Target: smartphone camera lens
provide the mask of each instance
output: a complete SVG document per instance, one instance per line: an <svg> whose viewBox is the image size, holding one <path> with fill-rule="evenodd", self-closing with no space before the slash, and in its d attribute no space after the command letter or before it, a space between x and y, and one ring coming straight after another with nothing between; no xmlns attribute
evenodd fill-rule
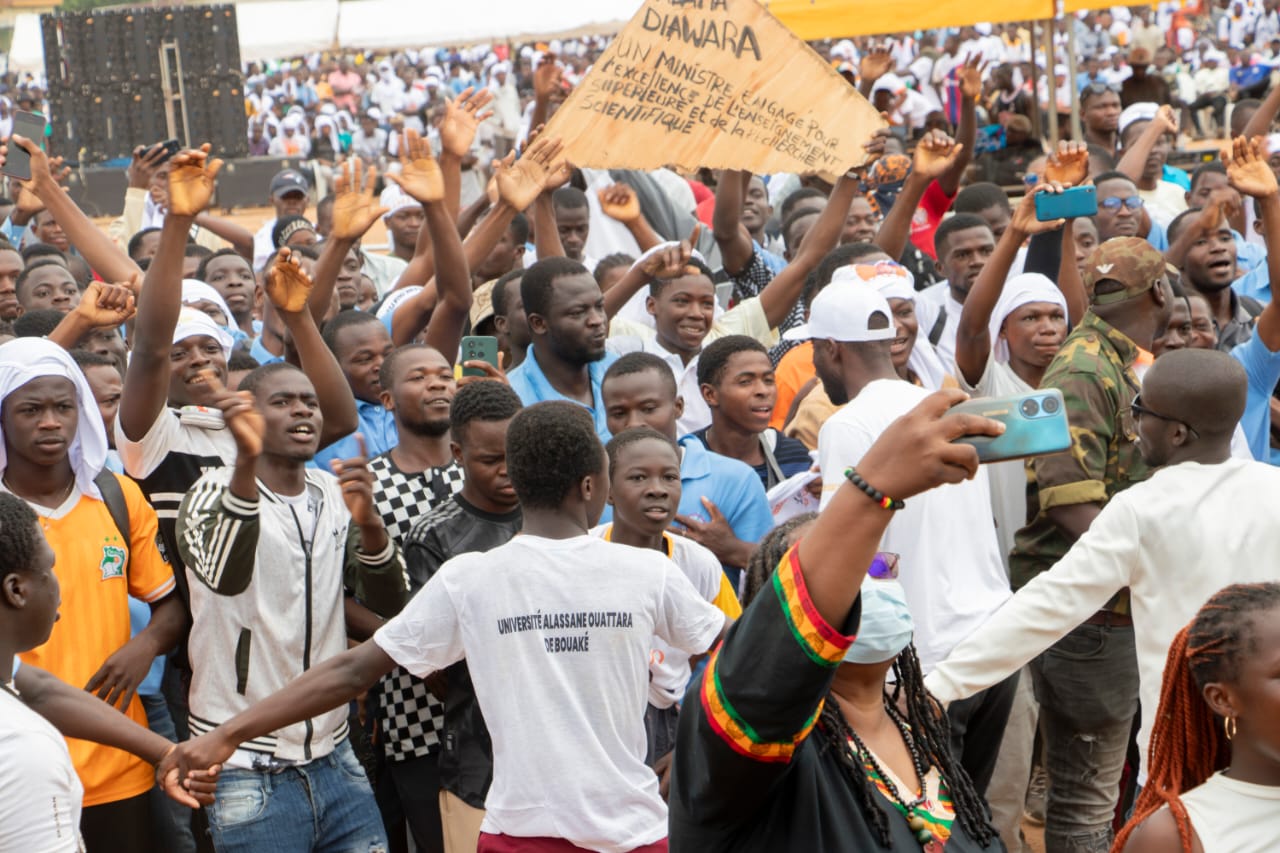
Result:
<svg viewBox="0 0 1280 853"><path fill-rule="evenodd" d="M1048 397L1043 400L1041 405L1045 414L1054 415L1059 409L1060 405L1058 399L1055 397Z"/></svg>
<svg viewBox="0 0 1280 853"><path fill-rule="evenodd" d="M1040 407L1036 400L1032 399L1027 399L1022 402L1020 409L1023 415L1028 418L1035 417L1040 412Z"/></svg>

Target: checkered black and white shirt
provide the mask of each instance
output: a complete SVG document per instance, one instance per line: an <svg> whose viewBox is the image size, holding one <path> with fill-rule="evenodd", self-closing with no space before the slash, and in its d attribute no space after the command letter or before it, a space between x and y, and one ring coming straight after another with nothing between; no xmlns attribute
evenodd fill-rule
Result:
<svg viewBox="0 0 1280 853"><path fill-rule="evenodd" d="M430 755L438 749L440 732L443 727L444 706L429 691L424 682L398 666L374 687L379 699L379 724L384 737L383 744L385 755L394 762ZM388 451L370 460L369 467L374 476L373 498L389 535L402 548L414 523L461 489L464 477L461 467L452 461L448 465L416 473L405 473L396 466Z"/></svg>

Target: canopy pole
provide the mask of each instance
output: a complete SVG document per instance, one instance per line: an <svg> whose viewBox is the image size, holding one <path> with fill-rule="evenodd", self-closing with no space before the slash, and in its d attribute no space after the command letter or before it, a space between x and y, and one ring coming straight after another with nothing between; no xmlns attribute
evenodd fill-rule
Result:
<svg viewBox="0 0 1280 853"><path fill-rule="evenodd" d="M1086 142L1083 135L1080 112L1080 92L1078 84L1078 62L1074 18L1068 15L1066 19L1068 44L1068 62L1069 78L1071 85L1072 103L1071 120L1072 138L1082 142Z"/></svg>
<svg viewBox="0 0 1280 853"><path fill-rule="evenodd" d="M1056 76L1051 74L1055 64L1054 49L1053 18L1045 20L1043 36L1043 48L1047 73L1049 82L1046 88L1049 93L1048 125L1051 151L1057 151L1060 134L1056 96Z"/></svg>
<svg viewBox="0 0 1280 853"><path fill-rule="evenodd" d="M1039 102L1039 88L1040 74L1038 65L1035 59L1037 37L1036 20L1027 21L1030 37L1029 54L1031 61L1031 89L1032 95L1031 104L1032 112L1031 119L1037 137L1041 136L1045 128L1041 114Z"/></svg>

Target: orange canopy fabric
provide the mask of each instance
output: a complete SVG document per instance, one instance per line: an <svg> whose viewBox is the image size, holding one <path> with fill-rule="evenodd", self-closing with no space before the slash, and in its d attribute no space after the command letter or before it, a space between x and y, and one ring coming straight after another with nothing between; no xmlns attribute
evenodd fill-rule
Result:
<svg viewBox="0 0 1280 853"><path fill-rule="evenodd" d="M977 2L970 0L897 0L893 2L875 2L871 0L761 0L771 13L802 39L809 40L887 34L974 24L1048 19L1055 16L1053 0L1003 0L999 3ZM1092 8L1095 1L1099 7L1114 5L1096 0L1073 0L1082 4L1081 8Z"/></svg>

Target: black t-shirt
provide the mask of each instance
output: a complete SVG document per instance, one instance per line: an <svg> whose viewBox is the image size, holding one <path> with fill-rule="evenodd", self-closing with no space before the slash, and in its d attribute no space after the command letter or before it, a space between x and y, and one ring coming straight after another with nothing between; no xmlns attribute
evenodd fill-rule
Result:
<svg viewBox="0 0 1280 853"><path fill-rule="evenodd" d="M509 541L518 533L523 520L519 508L502 516L484 512L468 502L458 493L415 523L404 545L404 554L412 591L419 589L450 559L460 554L488 551ZM444 724L439 762L441 786L473 807L482 808L492 779L493 761L491 740L476 698L466 663L462 661L445 669L448 685L444 705Z"/></svg>

